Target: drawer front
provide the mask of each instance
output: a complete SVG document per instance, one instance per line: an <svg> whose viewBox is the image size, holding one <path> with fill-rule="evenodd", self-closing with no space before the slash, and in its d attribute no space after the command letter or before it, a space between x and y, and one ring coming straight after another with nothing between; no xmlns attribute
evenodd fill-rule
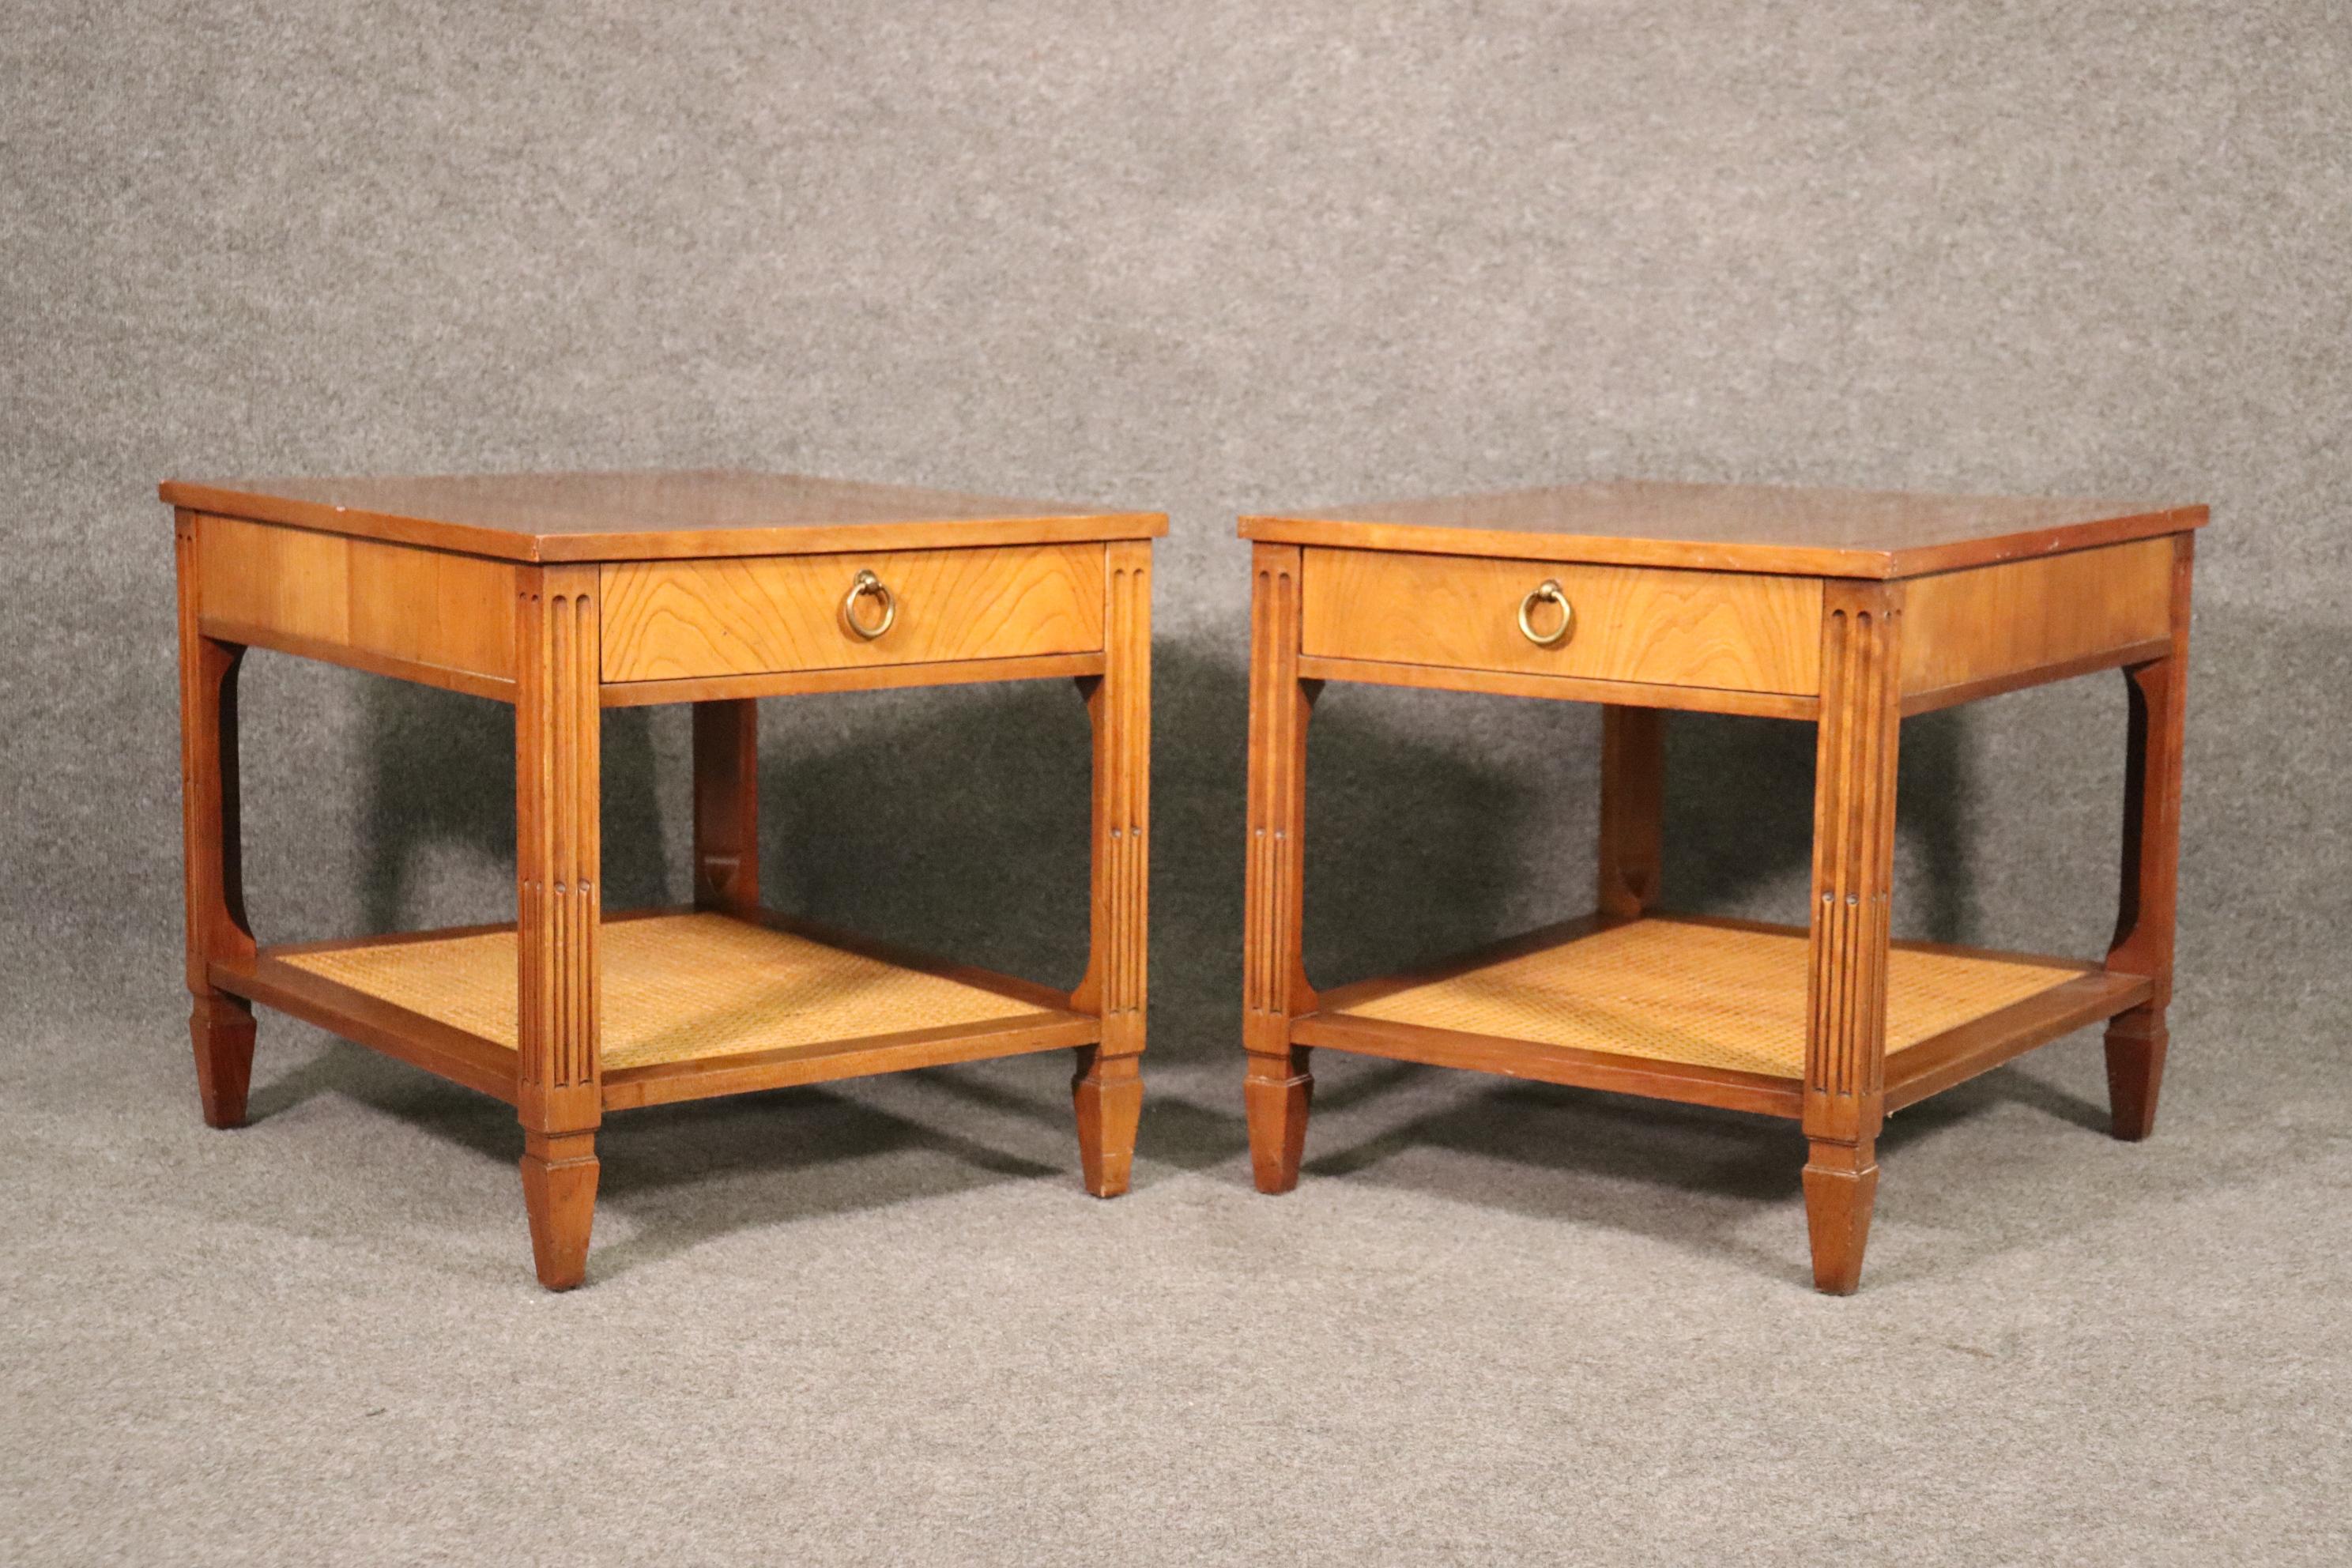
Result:
<svg viewBox="0 0 2352 1568"><path fill-rule="evenodd" d="M618 563L603 569L603 675L608 683L1090 652L1103 647L1104 549L1091 544ZM877 637L862 637L844 621L844 604L861 573L870 573L888 596L890 625ZM884 598L871 591L859 596L855 612L869 631L884 618Z"/></svg>
<svg viewBox="0 0 2352 1568"><path fill-rule="evenodd" d="M1780 694L1817 694L1822 592L1818 579L1801 577L1309 548L1303 553L1302 651L1310 656ZM1543 647L1521 629L1521 608L1538 636L1549 636L1559 624L1557 605L1528 599L1546 581L1555 582L1574 613L1567 637Z"/></svg>

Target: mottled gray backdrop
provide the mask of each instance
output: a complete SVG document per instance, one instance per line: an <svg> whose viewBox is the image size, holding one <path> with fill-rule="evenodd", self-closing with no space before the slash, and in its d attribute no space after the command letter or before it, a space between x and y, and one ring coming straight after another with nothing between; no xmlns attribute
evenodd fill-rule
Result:
<svg viewBox="0 0 2352 1568"><path fill-rule="evenodd" d="M180 911L170 526L153 487L163 476L736 465L1160 509L1151 1037L1162 1068L1231 1061L1238 1026L1246 553L1232 531L1239 510L1622 475L2210 501L2198 583L2173 1106L2238 1105L2248 1163L2272 1159L2262 1107L2341 1100L2352 901L2352 20L2338 3L1817 4L226 5L14 3L0 20L0 928L11 1006L79 1033L0 1040L6 1076L53 1107L77 1084L194 1119L176 992ZM776 700L763 710L768 885L784 905L1049 980L1075 978L1083 940L1085 719L1063 684ZM1583 910L1590 885L1596 719L1569 705L1335 688L1318 709L1310 773L1309 968L1335 981ZM508 716L492 704L257 654L246 683L249 902L264 940L502 916L510 902ZM1913 932L2095 954L2112 921L2123 731L2121 681L2108 675L1906 725L1898 923ZM1800 725L1679 716L1672 722L1669 900L1684 906L1801 915L1811 751ZM617 900L679 895L688 843L685 714L631 710L606 717L607 886ZM310 1089L391 1082L350 1051L324 1056ZM1198 1125L1234 1111L1217 1078Z"/></svg>
<svg viewBox="0 0 2352 1568"><path fill-rule="evenodd" d="M2212 503L2200 579L2183 892L2186 986L2335 987L2347 909L2352 469L2352 23L2333 5L1942 5L879 6L35 6L6 22L0 111L0 513L9 532L4 915L27 985L79 954L125 985L168 986L179 921L168 517L152 493L163 475L742 465L1168 510L1158 594L1153 1038L1169 1055L1227 1050L1236 1035L1246 552L1232 536L1237 510L1621 475L2149 497ZM1084 719L1066 689L1040 686L767 704L767 878L788 903L1055 979L1081 952ZM1321 706L1311 773L1311 957L1332 979L1585 907L1596 721L1569 706L1347 689ZM246 710L251 907L265 938L497 915L510 898L507 716L487 702L257 657ZM2121 683L2106 677L1907 726L1902 922L1937 934L2097 951L2114 883ZM1803 878L1810 742L1798 726L1692 718L1675 721L1670 893L1677 902L1789 910ZM607 718L608 882L616 899L676 895L686 875L683 713Z"/></svg>

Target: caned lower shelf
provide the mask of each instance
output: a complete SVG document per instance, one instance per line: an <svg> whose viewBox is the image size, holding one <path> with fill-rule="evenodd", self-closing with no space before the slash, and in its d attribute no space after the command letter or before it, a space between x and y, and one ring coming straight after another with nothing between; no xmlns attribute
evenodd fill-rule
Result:
<svg viewBox="0 0 2352 1568"><path fill-rule="evenodd" d="M1808 942L1803 930L1723 920L1655 917L1623 922L1575 921L1429 970L1324 992L1316 1012L1293 1021L1293 1037L1302 1043L1783 1114L1800 1114L1807 1020ZM2147 982L2077 962L1900 942L1888 953L1886 1078L1890 1105L1904 1104L2145 998Z"/></svg>
<svg viewBox="0 0 2352 1568"><path fill-rule="evenodd" d="M636 1105L1086 1043L1098 1037L1098 1020L1068 1009L1060 994L1014 979L914 955L779 916L692 911L608 916L601 931L599 1049L607 1106ZM216 977L226 986L503 1097L512 1098L518 1037L517 933L510 925L266 949L249 974Z"/></svg>

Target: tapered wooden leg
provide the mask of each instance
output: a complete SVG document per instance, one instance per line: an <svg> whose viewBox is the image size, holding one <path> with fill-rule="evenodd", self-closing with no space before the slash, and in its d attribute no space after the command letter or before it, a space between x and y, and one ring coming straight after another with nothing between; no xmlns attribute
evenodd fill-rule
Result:
<svg viewBox="0 0 2352 1568"><path fill-rule="evenodd" d="M256 1037L256 1026L251 1005L242 998L216 993L194 996L190 1023L201 1106L206 1124L217 1129L232 1129L244 1125Z"/></svg>
<svg viewBox="0 0 2352 1568"><path fill-rule="evenodd" d="M551 1290L570 1289L583 1281L600 1169L593 1132L557 1134L527 1131L520 1168L537 1276L541 1285Z"/></svg>
<svg viewBox="0 0 2352 1568"><path fill-rule="evenodd" d="M1603 707L1597 910L1602 916L1618 920L1636 920L1658 899L1662 879L1664 712L1659 710L1609 705Z"/></svg>
<svg viewBox="0 0 2352 1568"><path fill-rule="evenodd" d="M2142 1141L2153 1131L2168 1038L2166 1015L2172 989L2177 909L2180 795L2194 535L2184 532L2175 538L2170 653L2161 658L2127 669L2128 728L2119 913L2116 934L2105 962L2109 970L2147 976L2152 986L2149 1001L2113 1019L2105 1036L2113 1136L2125 1141Z"/></svg>
<svg viewBox="0 0 2352 1568"><path fill-rule="evenodd" d="M758 773L757 701L742 699L692 703L694 850L695 854L694 900L698 909L751 910L759 905Z"/></svg>
<svg viewBox="0 0 2352 1568"><path fill-rule="evenodd" d="M1883 1121L1887 960L1891 917L1902 591L1899 584L1833 582L1826 585L1822 652L1803 1124L1811 1150L1803 1178L1816 1284L1824 1292L1845 1295L1857 1287L1877 1183L1874 1142Z"/></svg>
<svg viewBox="0 0 2352 1568"><path fill-rule="evenodd" d="M1279 1056L1250 1052L1244 1085L1244 1102L1255 1183L1260 1193L1281 1194L1294 1190L1298 1178L1313 1088L1307 1047L1294 1047Z"/></svg>
<svg viewBox="0 0 2352 1568"><path fill-rule="evenodd" d="M250 1003L214 986L210 976L215 962L249 968L257 949L246 918L242 888L236 727L236 681L244 647L203 635L199 619L202 561L196 516L182 510L175 515L184 861L185 983L193 999L190 1026L203 1117L210 1126L233 1129L245 1121L256 1031Z"/></svg>
<svg viewBox="0 0 2352 1568"><path fill-rule="evenodd" d="M1151 551L1149 541L1126 541L1107 546L1105 590L1106 671L1081 682L1092 727L1091 911L1088 968L1073 994L1073 1006L1101 1018L1101 1041L1079 1050L1074 1094L1085 1185L1097 1197L1118 1196L1129 1184L1142 1095L1139 1061L1147 1035L1150 826Z"/></svg>
<svg viewBox="0 0 2352 1568"><path fill-rule="evenodd" d="M1265 1194L1290 1192L1297 1181L1312 1088L1307 1050L1291 1042L1291 1020L1316 1005L1302 964L1304 779L1307 720L1318 686L1299 679L1301 552L1295 546L1259 544L1255 547L1248 757L1244 1042L1247 1058L1244 1098L1255 1185Z"/></svg>
<svg viewBox="0 0 2352 1568"><path fill-rule="evenodd" d="M2105 1052L2111 1103L2111 1130L2116 1139L2131 1142L2145 1140L2153 1131L2168 1038L2161 1010L2143 1005L2112 1019L2105 1035Z"/></svg>
<svg viewBox="0 0 2352 1568"><path fill-rule="evenodd" d="M539 1278L549 1289L569 1289L583 1279L596 1182L593 1132L601 1119L599 940L601 913L599 815L599 616L594 566L528 567L518 571L517 659L518 1110L526 1136L521 1168Z"/></svg>
<svg viewBox="0 0 2352 1568"><path fill-rule="evenodd" d="M1073 1092L1085 1186L1096 1197L1114 1197L1129 1190L1143 1092L1138 1056L1108 1056L1097 1047L1079 1047Z"/></svg>
<svg viewBox="0 0 2352 1568"><path fill-rule="evenodd" d="M1879 1176L1873 1144L1812 1140L1803 1178L1815 1285L1821 1292L1836 1295L1848 1295L1857 1289Z"/></svg>

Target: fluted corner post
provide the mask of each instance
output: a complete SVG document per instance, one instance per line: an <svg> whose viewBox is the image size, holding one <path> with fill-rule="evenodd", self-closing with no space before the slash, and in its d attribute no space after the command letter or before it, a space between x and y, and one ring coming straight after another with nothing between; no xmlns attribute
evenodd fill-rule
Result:
<svg viewBox="0 0 2352 1568"><path fill-rule="evenodd" d="M1291 1020L1316 1005L1302 961L1304 789L1307 721L1318 685L1300 679L1302 552L1295 546L1258 543L1254 548L1248 749L1244 1040L1247 1061L1244 1099L1255 1184L1259 1191L1276 1194L1296 1187L1313 1088L1307 1048L1291 1040Z"/></svg>
<svg viewBox="0 0 2352 1568"><path fill-rule="evenodd" d="M601 914L599 735L600 627L597 567L555 564L518 569L516 742L519 1016L518 1110L526 1135L521 1171L539 1279L548 1289L569 1289L583 1279L598 1173L593 1135L601 1118L598 954Z"/></svg>
<svg viewBox="0 0 2352 1568"><path fill-rule="evenodd" d="M2110 1020L2105 1038L2113 1136L2137 1142L2152 1132L2168 1041L2166 1014L2172 990L2188 656L2194 534L2176 535L2168 651L2162 658L2126 668L2129 707L2119 917L2105 965L2110 971L2147 976L2152 986L2148 1000Z"/></svg>
<svg viewBox="0 0 2352 1568"><path fill-rule="evenodd" d="M1886 1001L1900 710L1900 644L1903 594L1901 584L1834 580L1825 584L1817 750L1807 1036L1801 1122L1811 1148L1803 1176L1816 1286L1824 1292L1847 1295L1857 1287L1879 1177L1874 1146L1883 1121Z"/></svg>
<svg viewBox="0 0 2352 1568"><path fill-rule="evenodd" d="M1597 910L1607 921L1638 920L1659 897L1662 880L1664 711L1612 704L1603 706Z"/></svg>
<svg viewBox="0 0 2352 1568"><path fill-rule="evenodd" d="M201 583L196 517L184 509L174 513L184 852L185 983L194 1001L189 1024L203 1116L215 1128L234 1128L244 1123L257 1028L249 1001L215 987L209 974L215 961L250 967L257 952L243 901L236 724L236 684L244 647L204 636L200 626Z"/></svg>
<svg viewBox="0 0 2352 1568"><path fill-rule="evenodd" d="M1149 540L1115 541L1106 545L1105 672L1082 682L1093 731L1090 928L1088 969L1073 995L1073 1006L1100 1016L1101 1039L1077 1049L1073 1091L1085 1186L1096 1196L1117 1196L1129 1189L1143 1091L1139 1068L1147 1031L1150 725L1151 545Z"/></svg>
<svg viewBox="0 0 2352 1568"><path fill-rule="evenodd" d="M758 702L751 698L698 701L692 704L694 902L698 909L746 912L759 908L758 750Z"/></svg>

